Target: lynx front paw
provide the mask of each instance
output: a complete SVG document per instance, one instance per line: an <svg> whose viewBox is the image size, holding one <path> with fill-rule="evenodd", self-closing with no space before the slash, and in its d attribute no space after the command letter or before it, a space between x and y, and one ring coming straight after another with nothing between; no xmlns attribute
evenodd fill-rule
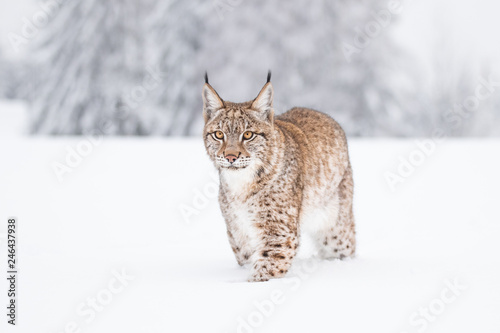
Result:
<svg viewBox="0 0 500 333"><path fill-rule="evenodd" d="M250 259L251 255L247 253L240 253L236 255L236 257L237 261L240 266L243 266L250 263L251 262Z"/></svg>
<svg viewBox="0 0 500 333"><path fill-rule="evenodd" d="M282 266L278 263L260 259L254 264L251 275L248 280L250 282L260 282L267 281L274 278L281 278L286 274L288 269L284 267L279 267Z"/></svg>

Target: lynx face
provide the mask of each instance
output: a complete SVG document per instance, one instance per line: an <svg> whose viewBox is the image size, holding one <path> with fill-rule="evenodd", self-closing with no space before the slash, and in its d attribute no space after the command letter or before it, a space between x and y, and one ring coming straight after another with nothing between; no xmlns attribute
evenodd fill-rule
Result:
<svg viewBox="0 0 500 333"><path fill-rule="evenodd" d="M272 124L266 122L260 121L253 115L256 111L240 107L238 108L227 108L219 110L213 120L206 124L205 129L205 145L208 153L218 168L227 168L234 169L245 168L253 163L262 165L267 155L268 138L270 137L270 131Z"/></svg>
<svg viewBox="0 0 500 333"><path fill-rule="evenodd" d="M224 102L207 82L203 90L204 110L205 125L204 130L204 142L208 154L218 169L239 170L252 166L257 169L265 165L270 154L271 141L273 137L273 112L270 103L272 96L272 88L270 84L265 86L257 98L251 102L241 103Z"/></svg>

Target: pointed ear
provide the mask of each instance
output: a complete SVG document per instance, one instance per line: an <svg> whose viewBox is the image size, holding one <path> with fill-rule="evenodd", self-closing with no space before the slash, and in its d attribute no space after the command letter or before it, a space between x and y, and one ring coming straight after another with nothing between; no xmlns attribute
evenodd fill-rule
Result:
<svg viewBox="0 0 500 333"><path fill-rule="evenodd" d="M272 107L273 103L273 97L274 93L273 88L271 82L267 82L261 90L257 97L253 101L251 105L251 109L258 111L260 115L263 120L267 120L271 122L273 121L274 112Z"/></svg>
<svg viewBox="0 0 500 333"><path fill-rule="evenodd" d="M203 115L206 122L211 118L216 111L224 107L224 102L219 96L215 90L207 83L205 83L203 89L202 93L203 103Z"/></svg>

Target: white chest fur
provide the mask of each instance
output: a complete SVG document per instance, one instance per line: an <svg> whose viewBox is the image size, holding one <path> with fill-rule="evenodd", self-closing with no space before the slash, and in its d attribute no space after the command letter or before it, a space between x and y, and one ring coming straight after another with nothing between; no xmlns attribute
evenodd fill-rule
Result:
<svg viewBox="0 0 500 333"><path fill-rule="evenodd" d="M250 207L250 203L245 201L244 199L248 193L249 188L253 181L255 172L251 166L241 170L224 170L221 174L221 182L225 187L230 199L228 203L230 209L232 213L231 215L235 217L231 223L233 236L238 244L247 248L252 252L256 250L259 243L258 230L255 225L256 221L255 208Z"/></svg>
<svg viewBox="0 0 500 333"><path fill-rule="evenodd" d="M223 184L226 188L228 192L234 195L238 196L243 194L247 194L249 188L254 181L255 171L255 166L251 165L245 168L232 170L233 169L226 169L222 170L221 175L221 180Z"/></svg>

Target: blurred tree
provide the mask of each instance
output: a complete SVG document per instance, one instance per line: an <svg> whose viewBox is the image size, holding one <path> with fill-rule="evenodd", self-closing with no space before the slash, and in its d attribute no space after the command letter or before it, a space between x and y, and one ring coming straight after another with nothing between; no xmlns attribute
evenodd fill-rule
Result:
<svg viewBox="0 0 500 333"><path fill-rule="evenodd" d="M341 122L349 135L368 136L378 135L397 136L421 135L430 124L422 86L408 56L399 51L392 41L390 30L399 15L391 14L386 1L376 0L295 2L287 5L261 0L250 2L227 0L204 1L154 0L116 0L104 2L90 0L83 2L67 2L44 33L45 37L33 53L33 61L37 70L31 107L31 129L33 133L78 134L97 130L105 134L174 135L198 134L202 126L200 91L203 83L203 72L208 69L210 80L225 99L239 101L254 98L264 82L267 70L271 68L276 92L275 105L278 113L294 106L312 107L330 114Z"/></svg>
<svg viewBox="0 0 500 333"><path fill-rule="evenodd" d="M96 131L106 134L148 134L137 109L132 113L125 96L141 83L145 63L143 52L145 45L143 34L144 13L148 12L148 1L122 0L105 1L89 0L87 1L66 2L54 20L43 32L46 37L36 47L34 60L36 71L33 75L36 80L31 106L30 116L31 120L30 128L33 133L54 134L80 134Z"/></svg>
<svg viewBox="0 0 500 333"><path fill-rule="evenodd" d="M8 67L7 62L3 55L1 48L0 51L0 98L7 98L8 94L9 86L10 76L8 72Z"/></svg>
<svg viewBox="0 0 500 333"><path fill-rule="evenodd" d="M157 71L161 73L161 79L157 88L151 91L147 101L147 107L152 110L157 110L152 133L164 135L178 135L197 134L193 125L201 113L201 89L203 82L203 73L210 56L201 48L207 19L210 15L210 2L197 0L193 1L171 1L158 1L155 9L148 19L147 31L149 56Z"/></svg>
<svg viewBox="0 0 500 333"><path fill-rule="evenodd" d="M152 18L154 42L160 49L160 61L168 73L151 106L168 110L170 123L160 132L166 134L197 134L202 126L199 92L202 85L202 74L207 68L211 81L225 99L239 101L254 98L264 81L267 70L272 68L277 110L282 111L294 106L312 107L328 113L341 121L350 135L407 135L418 131L416 124L423 117L420 99L416 98L419 91L415 72L403 61L402 54L392 43L389 27L397 20L386 7L387 1L318 1L284 6L279 3L261 0L250 2L219 0L208 5L203 1L159 3L158 15ZM345 52L346 43L355 49L351 54ZM375 34L367 32L372 26L379 30Z"/></svg>
<svg viewBox="0 0 500 333"><path fill-rule="evenodd" d="M25 85L29 85L29 80L23 77L25 74L24 68L21 63L21 62L6 58L0 48L0 98L11 99L26 99L26 95L27 93L26 89L23 89Z"/></svg>
<svg viewBox="0 0 500 333"><path fill-rule="evenodd" d="M411 93L417 91L398 59L398 52L392 43L388 29L396 17L383 17L385 1L319 1L285 6L269 1L242 2L221 0L213 2L167 0L138 1L134 0L70 2L64 5L52 24L44 31L46 38L36 48L37 83L31 109L31 129L33 133L78 134L98 129L108 134L151 134L176 135L197 134L202 126L200 93L203 73L206 69L225 99L252 99L259 91L268 69L273 69L278 112L296 105L316 108L339 118L350 135L404 135L416 130L415 121L419 112L417 103L412 103L410 111L403 100L417 100ZM369 35L370 25L381 31ZM372 16L377 9L381 13L379 18ZM352 52L346 52L346 43ZM153 84L144 84L149 79Z"/></svg>

